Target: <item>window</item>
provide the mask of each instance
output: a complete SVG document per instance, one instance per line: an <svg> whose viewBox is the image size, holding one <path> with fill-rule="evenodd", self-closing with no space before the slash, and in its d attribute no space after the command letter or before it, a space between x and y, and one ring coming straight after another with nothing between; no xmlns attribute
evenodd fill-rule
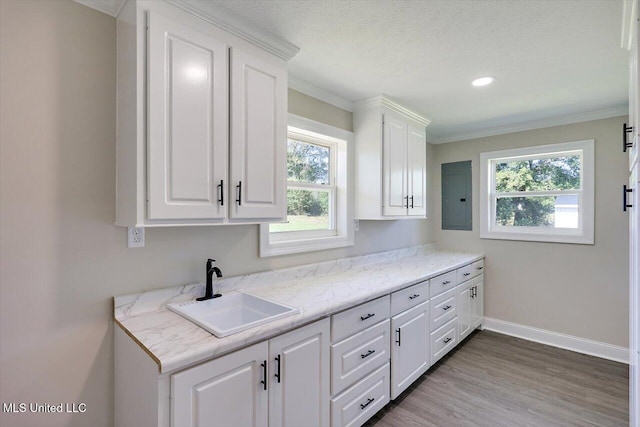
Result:
<svg viewBox="0 0 640 427"><path fill-rule="evenodd" d="M350 194L350 142L352 133L293 115L289 115L287 150L287 221L282 223L261 224L260 253L262 257L332 248L353 245L353 227L352 198Z"/></svg>
<svg viewBox="0 0 640 427"><path fill-rule="evenodd" d="M480 154L481 168L481 227L480 238L594 244L594 140L565 143L484 153Z"/></svg>

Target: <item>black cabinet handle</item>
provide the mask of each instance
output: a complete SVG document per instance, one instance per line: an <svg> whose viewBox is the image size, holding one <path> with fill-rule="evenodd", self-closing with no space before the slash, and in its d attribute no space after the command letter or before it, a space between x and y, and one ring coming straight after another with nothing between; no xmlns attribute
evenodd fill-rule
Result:
<svg viewBox="0 0 640 427"><path fill-rule="evenodd" d="M441 284L446 285L452 282L448 280L446 281L441 282L443 283Z"/></svg>
<svg viewBox="0 0 640 427"><path fill-rule="evenodd" d="M630 204L628 204L627 199L627 194L633 192L633 189L627 188L627 186L625 185L623 185L623 211L626 212L628 207L629 208L633 207L634 206Z"/></svg>
<svg viewBox="0 0 640 427"><path fill-rule="evenodd" d="M361 354L361 359L364 359L375 353L375 350L369 350L367 353L363 354Z"/></svg>
<svg viewBox="0 0 640 427"><path fill-rule="evenodd" d="M481 266L476 268L479 270L481 270L485 267Z"/></svg>
<svg viewBox="0 0 640 427"><path fill-rule="evenodd" d="M414 206L414 196L411 196L410 198L411 202L411 206L410 206L413 210Z"/></svg>
<svg viewBox="0 0 640 427"><path fill-rule="evenodd" d="M401 346L401 328L396 328L397 338L395 342L399 345L397 346Z"/></svg>
<svg viewBox="0 0 640 427"><path fill-rule="evenodd" d="M627 152L627 148L631 148L633 146L633 142L627 142L627 134L633 132L634 128L630 126L627 126L627 123L623 123L623 152Z"/></svg>
<svg viewBox="0 0 640 427"><path fill-rule="evenodd" d="M369 398L365 404L361 404L360 406L362 411L363 408L364 409L376 399L373 398Z"/></svg>
<svg viewBox="0 0 640 427"><path fill-rule="evenodd" d="M279 354L275 357L276 365L276 373L273 375L277 378L277 382L280 383L281 382L281 378L280 374L281 370L281 357Z"/></svg>
<svg viewBox="0 0 640 427"><path fill-rule="evenodd" d="M442 308L445 312L446 311L449 310L452 306L450 305L448 305Z"/></svg>
<svg viewBox="0 0 640 427"><path fill-rule="evenodd" d="M466 198L462 198L461 197L460 202L466 202Z"/></svg>
<svg viewBox="0 0 640 427"><path fill-rule="evenodd" d="M267 361L265 360L261 365L263 369L263 378L260 382L262 385L263 383L263 389L266 390L267 390Z"/></svg>
<svg viewBox="0 0 640 427"><path fill-rule="evenodd" d="M218 201L220 204L220 206L224 206L224 180L220 180L220 184L217 186L219 189L220 199L219 197Z"/></svg>
<svg viewBox="0 0 640 427"><path fill-rule="evenodd" d="M376 315L374 314L376 313L369 313L365 316L361 316L361 321L367 320L368 319Z"/></svg>
<svg viewBox="0 0 640 427"><path fill-rule="evenodd" d="M444 340L443 339L443 343L447 344L449 342L453 339L449 337L447 338Z"/></svg>
<svg viewBox="0 0 640 427"><path fill-rule="evenodd" d="M406 205L403 207L409 208L409 196L405 196L404 198L406 201Z"/></svg>
<svg viewBox="0 0 640 427"><path fill-rule="evenodd" d="M463 273L463 276L468 276L472 273L466 272L468 273Z"/></svg>
<svg viewBox="0 0 640 427"><path fill-rule="evenodd" d="M415 294L411 296L409 296L409 299L412 300L416 298L420 297L420 294Z"/></svg>
<svg viewBox="0 0 640 427"><path fill-rule="evenodd" d="M240 180L237 186L236 184L237 194L238 195L236 201L239 207L240 205L241 207L241 201L242 187L242 183Z"/></svg>

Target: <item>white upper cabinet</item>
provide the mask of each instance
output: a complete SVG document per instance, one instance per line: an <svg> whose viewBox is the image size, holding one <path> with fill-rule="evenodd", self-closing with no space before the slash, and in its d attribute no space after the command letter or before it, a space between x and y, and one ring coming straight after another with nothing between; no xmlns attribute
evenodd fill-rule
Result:
<svg viewBox="0 0 640 427"><path fill-rule="evenodd" d="M407 206L408 195L407 178L407 145L406 141L407 133L407 123L397 118L390 114L384 117L383 134L383 183L384 181L383 194L384 199L383 208L383 215L405 215Z"/></svg>
<svg viewBox="0 0 640 427"><path fill-rule="evenodd" d="M254 57L238 49L231 49L231 181L233 188L234 202L230 214L230 218L282 218L286 217L286 171L287 70Z"/></svg>
<svg viewBox="0 0 640 427"><path fill-rule="evenodd" d="M176 219L221 219L227 215L222 199L227 169L228 145L227 118L228 105L227 46L221 42L156 14L148 13L148 66L147 70L148 92L148 219L153 220Z"/></svg>
<svg viewBox="0 0 640 427"><path fill-rule="evenodd" d="M218 27L215 16L198 16L165 2L129 0L118 15L118 100L116 224L124 226L153 226L267 222L286 218L286 157L287 91L287 54L259 40L250 41L250 36L237 31L232 34Z"/></svg>
<svg viewBox="0 0 640 427"><path fill-rule="evenodd" d="M398 104L384 95L356 103L354 111L354 129L356 148L356 219L382 219L425 218L427 211L427 189L426 128L430 120Z"/></svg>

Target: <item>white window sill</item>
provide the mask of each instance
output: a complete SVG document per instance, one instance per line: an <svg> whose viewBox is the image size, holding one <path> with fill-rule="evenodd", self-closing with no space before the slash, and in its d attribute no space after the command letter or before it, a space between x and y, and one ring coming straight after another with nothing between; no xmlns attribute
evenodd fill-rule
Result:
<svg viewBox="0 0 640 427"><path fill-rule="evenodd" d="M322 237L310 239L301 240L283 241L266 243L268 239L261 237L260 242L260 257L267 257L283 255L306 252L344 247L354 245L353 233L351 233L351 237L343 236ZM268 225L261 227L268 229Z"/></svg>

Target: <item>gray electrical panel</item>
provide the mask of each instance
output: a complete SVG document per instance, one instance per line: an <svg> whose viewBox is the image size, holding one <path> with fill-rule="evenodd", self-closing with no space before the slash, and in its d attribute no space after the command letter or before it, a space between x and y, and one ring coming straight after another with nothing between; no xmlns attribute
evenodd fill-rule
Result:
<svg viewBox="0 0 640 427"><path fill-rule="evenodd" d="M463 162L446 163L441 165L441 171L442 177L441 181L442 191L442 230L472 230L472 186L471 161L461 161Z"/></svg>

